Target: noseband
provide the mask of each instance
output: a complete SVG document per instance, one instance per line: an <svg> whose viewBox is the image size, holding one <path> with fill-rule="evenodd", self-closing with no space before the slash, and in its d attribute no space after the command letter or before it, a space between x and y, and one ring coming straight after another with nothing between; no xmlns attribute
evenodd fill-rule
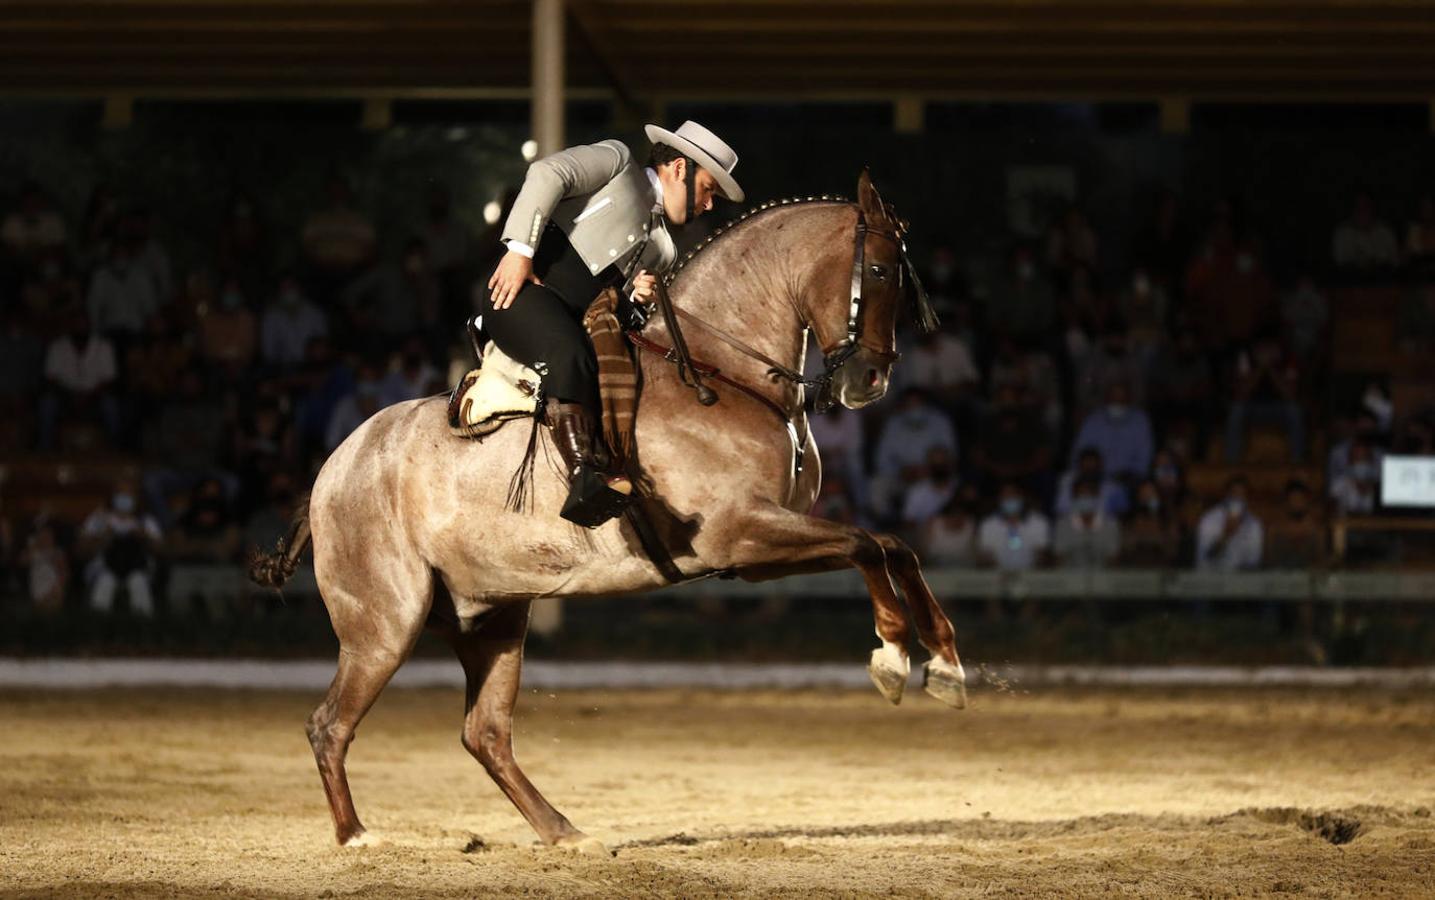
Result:
<svg viewBox="0 0 1435 900"><path fill-rule="evenodd" d="M869 234L891 241L898 249L901 261L898 271L899 290L905 273L912 281L916 294L914 298L919 326L928 332L937 327L924 291L909 257L900 226L893 232L869 229L863 212L859 207L854 234L853 263L851 273L849 311L845 338L833 346L823 349L824 373L813 379L803 379L801 383L817 388L813 408L823 413L833 405L832 384L838 372L860 349L866 349L880 364L891 365L901 357L898 353L863 343L861 334L864 309L863 285L865 273L865 240Z"/></svg>

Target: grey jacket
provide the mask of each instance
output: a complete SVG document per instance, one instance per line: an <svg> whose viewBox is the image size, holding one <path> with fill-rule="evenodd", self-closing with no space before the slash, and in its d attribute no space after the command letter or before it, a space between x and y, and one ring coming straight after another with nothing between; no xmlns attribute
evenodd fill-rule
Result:
<svg viewBox="0 0 1435 900"><path fill-rule="evenodd" d="M676 261L676 250L662 214L653 212L655 200L652 186L643 168L635 164L627 146L617 139L563 150L532 163L501 235L503 242L517 241L536 249L550 219L566 234L575 250L594 274L612 263L631 278L640 268L657 273L666 272Z"/></svg>

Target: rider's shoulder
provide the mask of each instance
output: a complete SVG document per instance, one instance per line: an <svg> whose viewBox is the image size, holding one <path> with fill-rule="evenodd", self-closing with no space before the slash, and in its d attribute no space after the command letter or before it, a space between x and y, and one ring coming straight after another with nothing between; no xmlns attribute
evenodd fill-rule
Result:
<svg viewBox="0 0 1435 900"><path fill-rule="evenodd" d="M596 143L592 146L601 147L610 150L618 154L621 164L625 165L632 161L632 153L629 147L622 141L618 139L608 139Z"/></svg>

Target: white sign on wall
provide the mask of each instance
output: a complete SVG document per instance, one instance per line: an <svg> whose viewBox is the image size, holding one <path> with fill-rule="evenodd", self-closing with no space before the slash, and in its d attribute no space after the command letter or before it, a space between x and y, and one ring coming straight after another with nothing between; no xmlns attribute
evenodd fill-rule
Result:
<svg viewBox="0 0 1435 900"><path fill-rule="evenodd" d="M1381 503L1386 506L1435 507L1435 456L1408 456L1388 455L1384 457L1381 484Z"/></svg>

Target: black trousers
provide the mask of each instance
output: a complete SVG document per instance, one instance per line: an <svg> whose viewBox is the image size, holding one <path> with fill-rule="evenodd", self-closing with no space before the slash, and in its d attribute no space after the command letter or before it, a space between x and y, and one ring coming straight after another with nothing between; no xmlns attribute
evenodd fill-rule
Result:
<svg viewBox="0 0 1435 900"><path fill-rule="evenodd" d="M559 228L550 224L534 254L534 272L545 284L525 283L508 308L499 310L492 307L486 285L493 272L492 268L481 282L485 292L481 304L482 328L504 354L541 372L545 394L563 401L583 403L596 415L600 411L597 364L593 349L581 320L592 300L607 286L621 283L621 275L611 266L593 275Z"/></svg>

